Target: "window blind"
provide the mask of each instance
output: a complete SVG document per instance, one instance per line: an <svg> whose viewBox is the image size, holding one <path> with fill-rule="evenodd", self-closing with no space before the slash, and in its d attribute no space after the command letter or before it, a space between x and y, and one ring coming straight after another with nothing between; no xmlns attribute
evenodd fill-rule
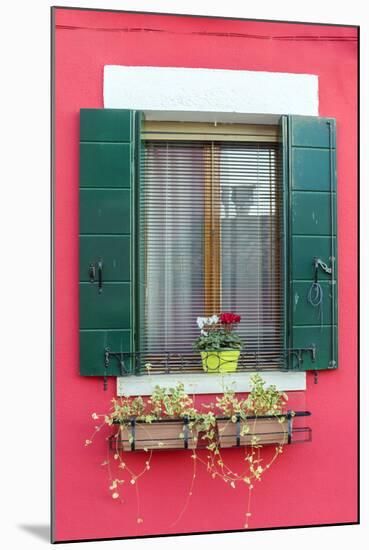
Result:
<svg viewBox="0 0 369 550"><path fill-rule="evenodd" d="M238 331L245 344L238 368L279 367L283 358L282 242L283 206L282 187L277 143L265 143L218 141L162 141L146 140L143 144L139 208L140 324L139 348L155 367L201 369L199 354L193 351L192 345L199 333L196 321L197 317L230 311L242 316Z"/></svg>

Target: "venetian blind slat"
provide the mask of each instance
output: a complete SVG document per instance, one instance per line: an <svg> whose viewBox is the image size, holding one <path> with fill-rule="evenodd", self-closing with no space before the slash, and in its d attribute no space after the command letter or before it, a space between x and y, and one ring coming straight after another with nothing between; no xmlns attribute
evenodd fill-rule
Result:
<svg viewBox="0 0 369 550"><path fill-rule="evenodd" d="M196 317L228 311L240 314L241 320L238 331L244 343L244 349L251 354L265 355L273 366L281 362L283 317L281 244L282 234L282 191L277 143L162 141L144 141L141 174L139 235L140 279L140 315L141 321L140 350L146 353L175 352L193 352L192 345L199 333Z"/></svg>

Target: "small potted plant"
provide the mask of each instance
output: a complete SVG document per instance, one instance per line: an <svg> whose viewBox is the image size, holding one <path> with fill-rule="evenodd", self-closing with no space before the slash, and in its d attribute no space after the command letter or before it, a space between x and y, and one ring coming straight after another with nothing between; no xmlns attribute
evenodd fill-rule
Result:
<svg viewBox="0 0 369 550"><path fill-rule="evenodd" d="M210 317L201 317L197 318L197 323L201 333L194 343L194 349L200 351L204 371L211 373L215 373L234 372L237 368L239 355L242 348L242 342L234 327L242 319L239 315L232 313L222 313L219 315L214 315Z"/></svg>

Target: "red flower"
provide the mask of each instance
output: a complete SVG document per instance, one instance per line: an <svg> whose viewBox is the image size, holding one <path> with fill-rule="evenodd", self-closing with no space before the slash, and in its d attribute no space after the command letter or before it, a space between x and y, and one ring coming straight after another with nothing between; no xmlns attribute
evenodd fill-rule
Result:
<svg viewBox="0 0 369 550"><path fill-rule="evenodd" d="M224 313L220 314L220 322L223 324L230 324L239 323L241 319L242 318L238 315L231 313Z"/></svg>

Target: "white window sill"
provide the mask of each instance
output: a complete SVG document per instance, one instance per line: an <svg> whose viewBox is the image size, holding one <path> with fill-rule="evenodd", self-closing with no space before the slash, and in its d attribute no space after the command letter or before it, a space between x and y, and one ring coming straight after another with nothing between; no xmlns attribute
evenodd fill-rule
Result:
<svg viewBox="0 0 369 550"><path fill-rule="evenodd" d="M162 374L125 377L117 377L117 395L120 396L150 395L156 385L168 388L175 386L179 382L183 382L187 393L206 394L222 393L227 388L233 389L239 392L246 392L250 391L250 377L252 373L233 373L217 374L196 373L192 374L172 374L168 375ZM267 385L274 384L279 391L289 391L306 390L306 372L260 372Z"/></svg>

